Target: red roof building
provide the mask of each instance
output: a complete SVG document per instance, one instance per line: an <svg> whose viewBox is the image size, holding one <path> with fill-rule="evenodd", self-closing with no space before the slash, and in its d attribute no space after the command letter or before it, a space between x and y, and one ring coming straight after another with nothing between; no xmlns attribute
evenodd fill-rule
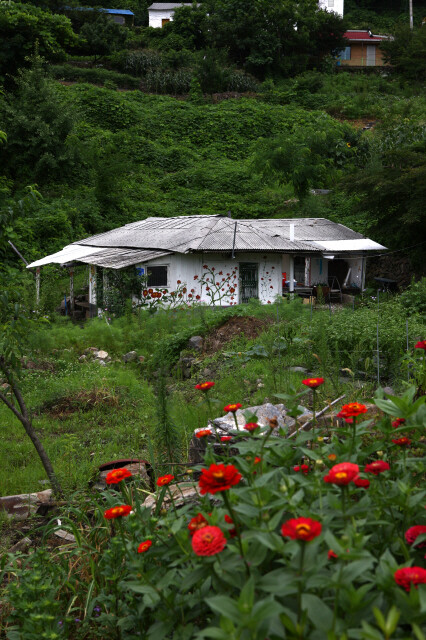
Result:
<svg viewBox="0 0 426 640"><path fill-rule="evenodd" d="M368 66L384 66L383 54L379 46L382 41L389 39L389 36L377 35L368 30L347 30L344 35L348 42L348 46L339 53L338 58L338 63L343 66L363 67Z"/></svg>

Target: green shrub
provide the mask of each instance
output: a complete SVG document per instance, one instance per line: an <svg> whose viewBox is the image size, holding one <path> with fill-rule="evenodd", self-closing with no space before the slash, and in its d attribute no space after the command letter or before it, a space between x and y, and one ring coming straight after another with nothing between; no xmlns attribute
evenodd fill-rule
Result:
<svg viewBox="0 0 426 640"><path fill-rule="evenodd" d="M417 282L413 281L409 288L400 295L399 300L406 313L409 315L418 314L426 314L426 278L423 278Z"/></svg>
<svg viewBox="0 0 426 640"><path fill-rule="evenodd" d="M74 81L105 85L108 82L113 82L117 86L121 88L126 88L137 89L140 85L140 81L131 75L118 73L107 69L95 68L83 68L70 65L53 65L48 68L50 73L55 79L67 81Z"/></svg>

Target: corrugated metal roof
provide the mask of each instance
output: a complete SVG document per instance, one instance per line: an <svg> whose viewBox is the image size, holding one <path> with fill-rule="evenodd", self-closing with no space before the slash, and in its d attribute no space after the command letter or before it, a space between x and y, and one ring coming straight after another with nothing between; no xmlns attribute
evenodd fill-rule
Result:
<svg viewBox="0 0 426 640"><path fill-rule="evenodd" d="M192 3L188 2L179 2L173 3L153 3L150 7L149 5L148 10L155 10L153 11L160 10L158 11L165 10L170 10L175 9L182 6L192 6Z"/></svg>
<svg viewBox="0 0 426 640"><path fill-rule="evenodd" d="M235 251L253 252L257 251L286 253L293 252L316 253L322 251L362 251L381 250L385 248L343 225L321 218L275 219L236 220L218 215L207 216L197 215L168 218L151 217L141 221L131 223L110 231L86 238L66 247L62 251L32 263L29 267L39 266L53 262L61 263L77 260L112 268L119 268L140 262L145 262L168 253L186 253L208 251L232 251L234 243L234 233L236 224ZM290 240L290 227L294 226L294 239Z"/></svg>
<svg viewBox="0 0 426 640"><path fill-rule="evenodd" d="M372 34L370 37L368 30L349 30L344 33L343 37L349 40L358 41L364 41L379 42L389 38L386 36Z"/></svg>
<svg viewBox="0 0 426 640"><path fill-rule="evenodd" d="M79 260L81 262L107 268L118 269L122 268L140 263L144 263L154 259L162 257L170 254L170 252L158 251L136 250L130 250L114 248L109 249L102 249L97 253L92 253Z"/></svg>
<svg viewBox="0 0 426 640"><path fill-rule="evenodd" d="M27 268L31 268L41 266L52 263L63 264L77 260L79 260L87 255L100 252L103 249L72 244L65 247L60 251L45 257L29 264Z"/></svg>

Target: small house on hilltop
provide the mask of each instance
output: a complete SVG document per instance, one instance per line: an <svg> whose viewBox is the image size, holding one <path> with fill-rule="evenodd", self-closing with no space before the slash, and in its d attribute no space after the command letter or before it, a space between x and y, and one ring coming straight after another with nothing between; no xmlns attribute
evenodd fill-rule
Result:
<svg viewBox="0 0 426 640"><path fill-rule="evenodd" d="M167 23L173 20L174 13L177 8L184 6L192 6L192 2L157 2L148 7L149 21L149 27L162 28Z"/></svg>
<svg viewBox="0 0 426 640"><path fill-rule="evenodd" d="M337 57L340 65L344 66L357 67L375 66L378 67L386 65L383 58L383 54L380 48L380 43L384 40L388 40L390 36L378 35L374 35L370 30L349 30L345 32L343 37L348 41L348 45L341 51Z"/></svg>
<svg viewBox="0 0 426 640"><path fill-rule="evenodd" d="M190 304L195 301L210 305L234 305L255 298L266 304L283 294L283 280L290 292L309 289L317 284L360 289L364 288L366 256L385 247L340 224L321 218L236 220L219 215L196 215L165 218L152 217L72 243L60 251L32 263L27 268L37 268L39 288L40 266L53 263L71 267L75 262L89 265L89 303L96 306L96 270L100 268L107 279L109 269L136 269L137 273L145 277L145 291L141 291L141 297L154 294L166 302L178 295L182 303Z"/></svg>

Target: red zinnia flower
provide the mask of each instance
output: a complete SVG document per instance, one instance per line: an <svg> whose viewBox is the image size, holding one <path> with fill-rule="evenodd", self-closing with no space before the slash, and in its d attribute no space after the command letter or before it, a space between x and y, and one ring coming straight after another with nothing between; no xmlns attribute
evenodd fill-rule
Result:
<svg viewBox="0 0 426 640"><path fill-rule="evenodd" d="M353 480L353 483L358 487L363 488L367 488L370 486L370 482L368 479L362 478L361 477L357 475Z"/></svg>
<svg viewBox="0 0 426 640"><path fill-rule="evenodd" d="M331 468L328 474L324 477L324 481L328 483L332 483L340 486L344 486L349 484L358 475L359 471L359 466L356 464L348 462L342 462L335 465Z"/></svg>
<svg viewBox="0 0 426 640"><path fill-rule="evenodd" d="M240 482L242 476L234 465L226 465L221 464L217 465L213 464L207 469L203 469L199 481L200 493L203 495L207 493L214 494L218 492L227 490Z"/></svg>
<svg viewBox="0 0 426 640"><path fill-rule="evenodd" d="M165 475L158 478L156 484L161 487L167 485L174 479L174 475L168 474Z"/></svg>
<svg viewBox="0 0 426 640"><path fill-rule="evenodd" d="M405 437L402 437L398 439L392 439L392 442L397 445L400 446L407 446L411 444L411 440L409 438Z"/></svg>
<svg viewBox="0 0 426 640"><path fill-rule="evenodd" d="M104 517L107 519L113 519L119 517L127 516L132 510L132 506L128 505L120 505L115 507L108 509L104 512Z"/></svg>
<svg viewBox="0 0 426 640"><path fill-rule="evenodd" d="M408 567L399 569L394 573L394 577L395 581L398 585L403 587L408 592L410 590L412 584L416 589L418 584L422 584L426 583L426 570L420 567Z"/></svg>
<svg viewBox="0 0 426 640"><path fill-rule="evenodd" d="M219 527L209 525L197 530L192 537L192 548L196 555L201 556L211 556L221 552L226 545L226 539L223 533Z"/></svg>
<svg viewBox="0 0 426 640"><path fill-rule="evenodd" d="M262 460L262 458L257 456L254 459L254 464L257 464L261 462Z"/></svg>
<svg viewBox="0 0 426 640"><path fill-rule="evenodd" d="M203 429L195 433L195 435L197 438L201 438L206 437L212 435L212 431L209 429Z"/></svg>
<svg viewBox="0 0 426 640"><path fill-rule="evenodd" d="M350 424L354 423L352 422L354 421L352 417L347 417L347 414L342 410L336 414L337 417L345 420L346 423Z"/></svg>
<svg viewBox="0 0 426 640"><path fill-rule="evenodd" d="M328 558L329 560L338 558L338 556L334 551L330 549L328 552Z"/></svg>
<svg viewBox="0 0 426 640"><path fill-rule="evenodd" d="M138 553L143 553L147 551L148 551L152 544L152 542L151 540L147 540L139 544L138 549Z"/></svg>
<svg viewBox="0 0 426 640"><path fill-rule="evenodd" d="M215 387L215 382L210 381L206 381L208 382L205 382L195 385L195 389L203 391L207 391L213 387L214 385Z"/></svg>
<svg viewBox="0 0 426 640"><path fill-rule="evenodd" d="M319 377L317 378L311 378L303 380L302 379L302 384L309 387L314 389L318 387L324 383L324 378Z"/></svg>
<svg viewBox="0 0 426 640"><path fill-rule="evenodd" d="M223 436L219 439L223 442L227 442L232 440L232 436Z"/></svg>
<svg viewBox="0 0 426 640"><path fill-rule="evenodd" d="M405 423L407 421L403 418L398 418L392 422L392 426L393 428L397 428L401 425Z"/></svg>
<svg viewBox="0 0 426 640"><path fill-rule="evenodd" d="M309 518L299 517L301 518L291 519L287 521L282 525L281 532L283 536L304 541L310 541L321 534L322 524L318 521Z"/></svg>
<svg viewBox="0 0 426 640"><path fill-rule="evenodd" d="M229 404L224 407L224 411L226 412L230 412L234 413L243 406L241 405L243 404L237 403L233 404Z"/></svg>
<svg viewBox="0 0 426 640"><path fill-rule="evenodd" d="M227 514L225 514L224 518L226 523L231 524L233 524L234 523L231 517Z"/></svg>
<svg viewBox="0 0 426 640"><path fill-rule="evenodd" d="M368 409L365 405L357 402L344 405L339 413L339 417L349 418L356 417L361 414L367 413Z"/></svg>
<svg viewBox="0 0 426 640"><path fill-rule="evenodd" d="M426 340L423 340L416 343L415 348L426 350Z"/></svg>
<svg viewBox="0 0 426 640"><path fill-rule="evenodd" d="M303 465L298 465L293 467L293 470L296 472L301 472L306 475L309 471L309 466L305 464L301 464Z"/></svg>
<svg viewBox="0 0 426 640"><path fill-rule="evenodd" d="M337 455L333 453L332 453L328 455L328 459L331 461L335 461L337 459Z"/></svg>
<svg viewBox="0 0 426 640"><path fill-rule="evenodd" d="M416 525L409 528L405 533L405 537L408 544L413 545L418 536L426 533L426 525ZM426 542L422 542L417 547L420 548L426 547Z"/></svg>
<svg viewBox="0 0 426 640"><path fill-rule="evenodd" d="M390 464L382 460L378 460L366 465L364 471L367 473L372 473L375 475L377 475L385 471L390 469Z"/></svg>
<svg viewBox="0 0 426 640"><path fill-rule="evenodd" d="M197 516L193 517L190 521L188 525L188 529L191 535L192 537L196 531L204 527L208 526L208 522L204 516L200 513L198 513Z"/></svg>
<svg viewBox="0 0 426 640"><path fill-rule="evenodd" d="M256 423L247 423L246 425L245 423L244 429L250 432L252 432L259 428L259 425Z"/></svg>
<svg viewBox="0 0 426 640"><path fill-rule="evenodd" d="M128 470L124 468L119 468L121 469L115 469L109 472L106 476L106 483L109 484L116 484L123 480L124 479L132 476L131 472Z"/></svg>

